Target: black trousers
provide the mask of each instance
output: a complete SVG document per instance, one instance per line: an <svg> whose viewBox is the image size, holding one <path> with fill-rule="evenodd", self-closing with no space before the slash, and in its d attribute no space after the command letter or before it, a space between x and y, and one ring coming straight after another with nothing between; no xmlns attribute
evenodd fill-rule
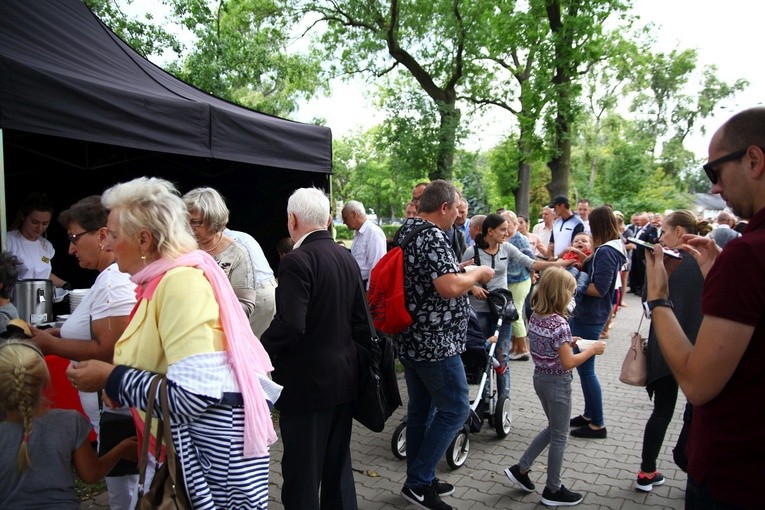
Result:
<svg viewBox="0 0 765 510"><path fill-rule="evenodd" d="M357 510L357 504L350 452L350 442L352 427L351 403L310 412L280 412L279 416L281 436L284 447L282 462L282 470L283 482L281 496L285 510Z"/></svg>
<svg viewBox="0 0 765 510"><path fill-rule="evenodd" d="M652 383L654 408L652 413L646 424L643 442L641 468L642 472L651 473L656 471L656 461L664 440L670 422L673 416L678 394L678 385L673 376L665 376Z"/></svg>

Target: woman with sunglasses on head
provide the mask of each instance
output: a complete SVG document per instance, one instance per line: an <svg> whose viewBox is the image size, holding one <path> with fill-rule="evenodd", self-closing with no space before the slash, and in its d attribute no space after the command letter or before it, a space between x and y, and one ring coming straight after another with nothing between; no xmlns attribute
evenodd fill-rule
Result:
<svg viewBox="0 0 765 510"><path fill-rule="evenodd" d="M31 327L34 336L31 340L47 355L54 355L75 361L94 359L111 361L114 354L114 345L127 326L130 313L136 302L134 285L127 274L120 271L116 265L114 252L103 250L107 235L106 225L108 212L101 203L100 196L94 195L80 200L59 215L58 221L67 231L69 242L69 254L76 257L81 268L95 270L99 273L93 285L73 312L60 328L40 329ZM119 476L107 476L106 481L109 493L110 509L133 509L135 505L137 474ZM81 403L101 442L101 407L98 392L79 392ZM130 416L129 408L110 411Z"/></svg>
<svg viewBox="0 0 765 510"><path fill-rule="evenodd" d="M52 244L46 237L46 231L52 219L54 208L53 203L42 194L38 193L30 193L19 208L17 215L7 235L7 251L18 257L22 263L19 269L19 279L50 279L55 287L64 287L68 283L52 273L52 260L55 254L55 250Z"/></svg>

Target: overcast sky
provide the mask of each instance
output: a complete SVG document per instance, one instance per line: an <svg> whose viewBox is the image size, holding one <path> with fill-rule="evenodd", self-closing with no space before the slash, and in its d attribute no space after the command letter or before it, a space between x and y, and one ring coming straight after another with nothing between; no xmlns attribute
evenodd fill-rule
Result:
<svg viewBox="0 0 765 510"><path fill-rule="evenodd" d="M762 103L762 93L765 83L761 34L765 23L765 3L758 0L727 0L723 2L703 0L633 0L634 9L643 22L653 22L662 28L656 32L658 50L668 52L675 48L680 49L694 48L698 50L698 63L700 67L715 64L718 68L718 76L729 84L742 77L750 82L749 88L726 103L726 109L704 123L708 131L705 136L697 132L687 139L686 146L700 157L705 157L709 138L714 130L733 112ZM358 128L368 128L379 122L369 101L364 98L363 86L337 83L332 97L315 100L302 108L295 118L306 122L316 117L325 118L335 137L341 137ZM481 129L481 136L473 138L470 149L488 149L506 137L509 114L503 112Z"/></svg>

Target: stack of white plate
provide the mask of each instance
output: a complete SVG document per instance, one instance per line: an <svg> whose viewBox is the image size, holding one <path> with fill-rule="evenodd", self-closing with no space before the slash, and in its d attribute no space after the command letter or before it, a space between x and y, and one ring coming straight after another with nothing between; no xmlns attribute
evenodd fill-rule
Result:
<svg viewBox="0 0 765 510"><path fill-rule="evenodd" d="M91 289L74 289L69 293L70 305L70 313L73 313L85 295Z"/></svg>

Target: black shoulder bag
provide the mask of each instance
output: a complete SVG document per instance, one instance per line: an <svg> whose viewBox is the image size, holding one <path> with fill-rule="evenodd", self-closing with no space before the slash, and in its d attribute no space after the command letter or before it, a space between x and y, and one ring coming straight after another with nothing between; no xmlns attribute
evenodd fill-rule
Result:
<svg viewBox="0 0 765 510"><path fill-rule="evenodd" d="M356 340L357 354L359 367L360 389L359 396L353 404L353 418L367 428L375 432L383 431L385 422L402 403L399 391L395 367L395 357L392 343L389 338L375 329L367 302L363 299L370 331L369 340L365 337L362 341ZM365 292L362 280L358 280L363 297Z"/></svg>

